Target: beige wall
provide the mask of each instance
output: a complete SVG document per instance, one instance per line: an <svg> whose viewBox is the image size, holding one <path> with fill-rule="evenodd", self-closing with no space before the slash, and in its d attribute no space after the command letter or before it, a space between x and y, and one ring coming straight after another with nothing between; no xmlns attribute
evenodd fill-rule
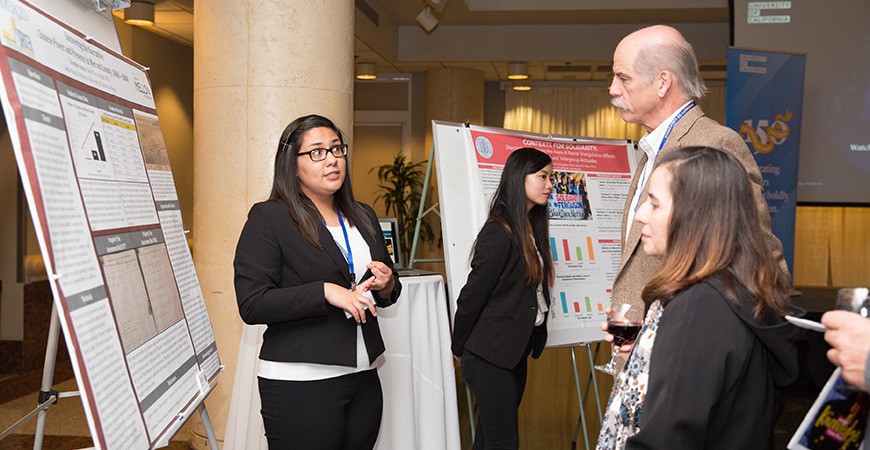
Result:
<svg viewBox="0 0 870 450"><path fill-rule="evenodd" d="M375 81L357 81L354 85L354 111L408 111L411 106L410 99L409 80L385 81L373 80Z"/></svg>
<svg viewBox="0 0 870 450"><path fill-rule="evenodd" d="M427 121L425 108L427 94L424 73L415 73L410 76L410 80L400 82L383 80L374 82L356 82L355 87L354 103L355 111L353 170L354 191L357 198L371 204L379 214L385 214L382 202L372 203L377 189L372 183L377 183L376 175L367 173L370 168L391 162L397 152L402 151L413 163L424 162L430 157L427 136L431 129L431 123ZM436 241L428 244L420 243L417 250L417 259L443 259L443 252L439 242L441 226L437 214L431 213L426 217L436 236ZM388 134L401 133L401 146L395 146L381 155L380 159L370 159L365 149L373 145L390 145ZM419 263L416 267L443 273L444 263ZM434 185L427 194L426 209L437 201L437 193ZM426 164L420 167L425 176ZM385 139L382 143L375 144L378 139ZM367 136L357 136L360 131ZM401 132L396 128L401 124Z"/></svg>
<svg viewBox="0 0 870 450"><path fill-rule="evenodd" d="M124 55L149 68L149 74L158 115L173 173L185 230L193 230L193 49L124 23L116 18L115 22ZM189 240L195 236L188 235Z"/></svg>
<svg viewBox="0 0 870 450"><path fill-rule="evenodd" d="M392 163L396 154L402 152L402 127L398 125L373 125L369 126L355 126L352 153L351 179L355 197L359 200L372 206L379 216L387 216L382 200L375 200L379 193L379 185L376 168L383 165Z"/></svg>
<svg viewBox="0 0 870 450"><path fill-rule="evenodd" d="M16 237L18 233L18 180L17 167L8 131L4 122L0 139L0 210L5 211L0 216L0 281L2 289L0 293L0 340L9 341L23 341L23 284L17 282L17 269L19 261L17 254L18 241Z"/></svg>

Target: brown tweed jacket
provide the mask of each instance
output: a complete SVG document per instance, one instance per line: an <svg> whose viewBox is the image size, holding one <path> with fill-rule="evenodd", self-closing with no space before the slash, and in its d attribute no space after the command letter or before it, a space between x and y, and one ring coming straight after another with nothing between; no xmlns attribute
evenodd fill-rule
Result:
<svg viewBox="0 0 870 450"><path fill-rule="evenodd" d="M699 105L692 109L677 123L660 152L660 156L666 154L671 149L684 146L708 146L725 150L737 158L745 167L753 184L754 195L766 242L771 252L778 261L782 270L788 276L787 266L783 258L782 242L771 232L767 202L763 196L762 179L758 166L743 139L734 131L705 116ZM645 254L640 244L641 226L636 223L625 224L633 195L636 191L640 173L647 159L644 153L634 174L623 211L622 233L623 243L621 262L615 279L612 293L613 303L628 303L644 312L641 296L642 290L649 281L660 269L661 263L658 258ZM647 198L648 183L642 192L639 203Z"/></svg>

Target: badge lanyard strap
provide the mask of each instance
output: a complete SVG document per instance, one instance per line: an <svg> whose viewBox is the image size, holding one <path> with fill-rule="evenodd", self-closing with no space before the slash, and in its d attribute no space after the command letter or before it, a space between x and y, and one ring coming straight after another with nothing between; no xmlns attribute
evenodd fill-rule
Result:
<svg viewBox="0 0 870 450"><path fill-rule="evenodd" d="M659 154L668 139L668 138L675 126L683 116L696 106L696 102L693 100L683 107L671 122L666 130L665 134L662 139L656 153L653 157L651 164L654 165ZM646 176L644 176L642 182L638 184L638 188L642 189L646 180ZM636 211L639 205L639 201L635 206L634 211Z"/></svg>
<svg viewBox="0 0 870 450"><path fill-rule="evenodd" d="M349 236L346 229L341 213L338 211L336 211L338 216L339 221L342 231L344 238L347 251L343 252L346 259L348 263L349 269L351 276L351 290L355 290L356 286L354 264L353 258L352 249L349 242Z"/></svg>

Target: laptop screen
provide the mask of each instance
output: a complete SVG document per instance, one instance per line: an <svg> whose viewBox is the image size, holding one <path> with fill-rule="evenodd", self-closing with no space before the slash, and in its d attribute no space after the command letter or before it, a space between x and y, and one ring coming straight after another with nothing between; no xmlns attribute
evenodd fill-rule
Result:
<svg viewBox="0 0 870 450"><path fill-rule="evenodd" d="M378 219L383 236L385 240L387 249L394 264L397 268L404 267L402 259L401 242L400 244L397 218L391 217L379 217Z"/></svg>

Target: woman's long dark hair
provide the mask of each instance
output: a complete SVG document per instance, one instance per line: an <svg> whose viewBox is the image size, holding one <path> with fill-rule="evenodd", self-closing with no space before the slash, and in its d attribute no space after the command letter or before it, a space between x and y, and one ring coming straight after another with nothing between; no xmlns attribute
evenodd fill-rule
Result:
<svg viewBox="0 0 870 450"><path fill-rule="evenodd" d="M708 147L685 147L671 150L660 158L656 165L657 170L670 170L673 178L670 186L673 200L667 236L667 248L661 269L643 290L642 297L647 304L657 299L666 302L680 291L714 274L723 278L727 298L736 302L735 282L744 286L755 299L754 316L759 317L768 309L784 315L789 285L768 249L764 240L750 181L745 169L735 157L721 150Z"/></svg>
<svg viewBox="0 0 870 450"><path fill-rule="evenodd" d="M296 119L287 126L280 137L275 159L273 185L269 199L279 199L286 203L293 219L303 237L317 248L322 250L318 237L318 229L323 219L314 204L302 190L300 181L297 175L298 165L298 153L307 130L324 127L334 131L343 144L343 135L339 128L330 120L318 115L308 115ZM345 177L341 186L333 198L335 208L353 225L364 230L370 236L375 236L375 231L364 208L354 199L348 170L345 170Z"/></svg>
<svg viewBox="0 0 870 450"><path fill-rule="evenodd" d="M525 268L525 275L530 284L537 285L545 281L551 286L554 280L553 264L550 248L548 228L548 206L535 205L527 212L527 199L525 187L526 176L537 172L551 164L551 158L546 154L534 148L520 148L511 153L507 160L502 173L500 182L492 201L487 222L496 222L504 226L510 235L514 248L520 252ZM543 267L539 264L538 253L543 261Z"/></svg>

